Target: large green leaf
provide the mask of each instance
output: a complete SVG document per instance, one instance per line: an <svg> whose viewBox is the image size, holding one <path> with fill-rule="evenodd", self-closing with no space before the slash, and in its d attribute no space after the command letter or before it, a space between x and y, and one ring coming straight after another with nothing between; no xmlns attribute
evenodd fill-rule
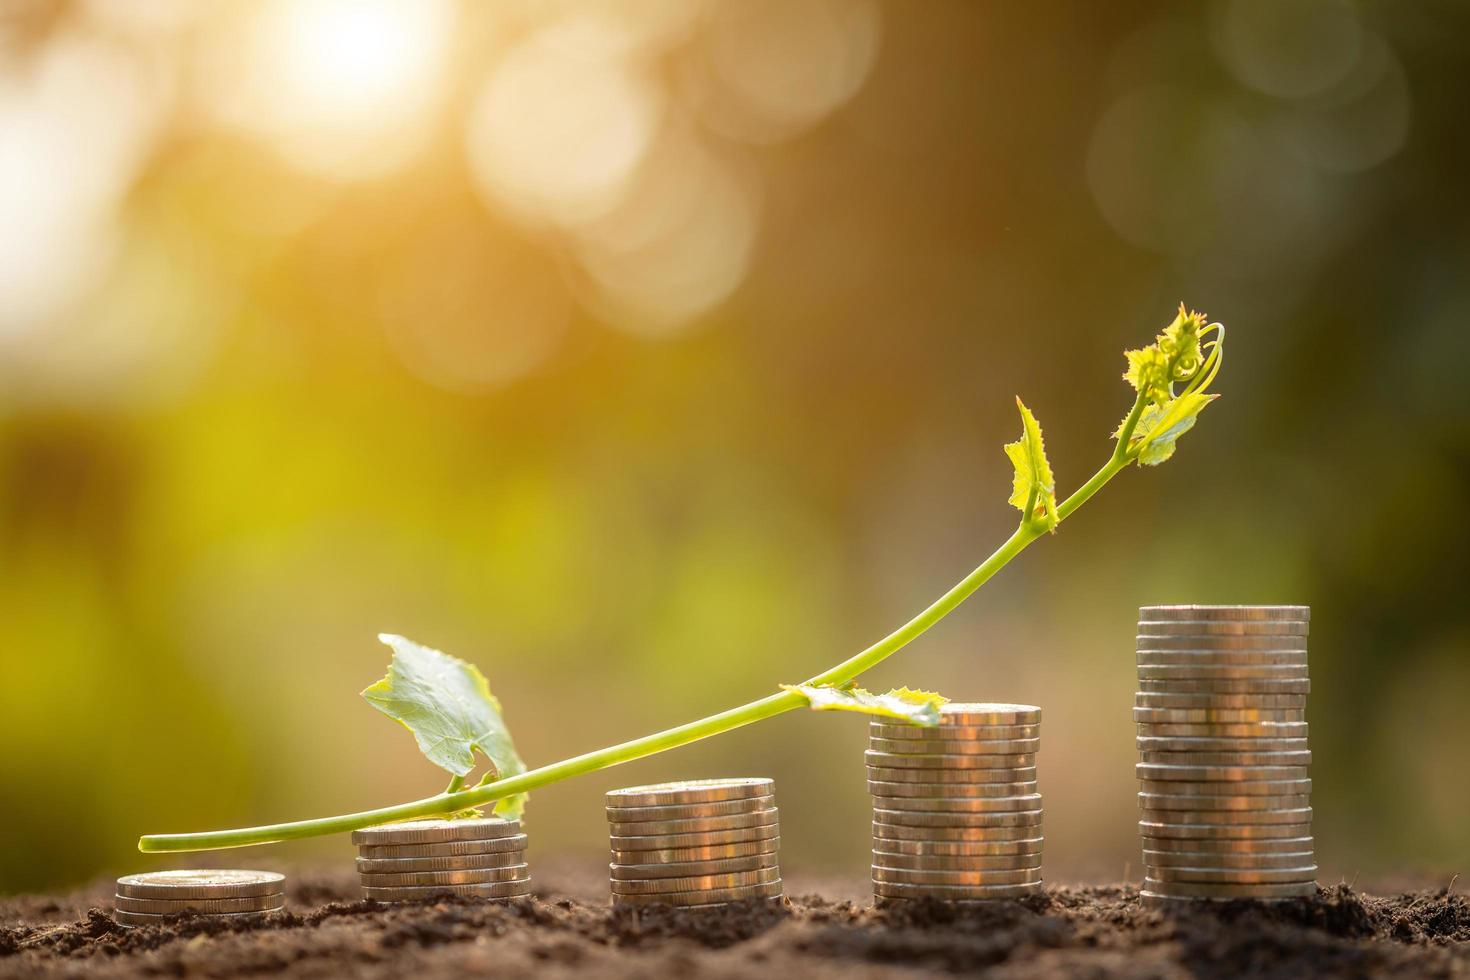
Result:
<svg viewBox="0 0 1470 980"><path fill-rule="evenodd" d="M517 753L497 700L477 666L394 634L380 634L379 639L394 651L386 676L362 692L363 697L375 708L402 724L413 734L421 751L430 761L456 776L465 776L477 766L476 751L486 759L496 779L524 772L526 767ZM524 804L525 794L498 801L495 812L508 816L518 816Z"/></svg>
<svg viewBox="0 0 1470 980"><path fill-rule="evenodd" d="M1046 456L1040 427L1034 416L1018 397L1016 401L1023 424L1023 431L1020 440L1005 445L1004 449L1014 466L1013 492L1008 502L1022 511L1024 520L1037 522L1048 530L1053 530L1057 523L1055 485L1053 474Z"/></svg>
<svg viewBox="0 0 1470 980"><path fill-rule="evenodd" d="M813 710L824 711L830 710L855 712L898 719L923 726L930 727L940 725L940 708L948 699L936 693L902 688L891 690L885 694L875 694L852 685L800 685L781 685L783 689L801 694Z"/></svg>

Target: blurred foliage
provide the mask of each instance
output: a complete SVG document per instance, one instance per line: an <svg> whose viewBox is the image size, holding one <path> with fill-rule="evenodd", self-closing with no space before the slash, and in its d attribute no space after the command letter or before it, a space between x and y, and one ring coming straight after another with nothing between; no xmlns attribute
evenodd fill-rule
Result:
<svg viewBox="0 0 1470 980"><path fill-rule="evenodd" d="M442 778L355 693L384 671L378 631L401 632L479 664L532 766L756 697L868 644L968 571L1012 528L1005 454L1019 392L1043 419L1061 493L1102 462L1128 393L1121 350L1147 342L1185 299L1231 327L1219 402L1168 468L1131 474L868 685L908 681L962 698L1043 704L1049 878L1117 877L1137 857L1130 712L1135 607L1165 601L1312 603L1314 795L1323 879L1406 867L1449 868L1470 849L1470 783L1458 774L1467 721L1470 450L1470 241L1464 108L1470 16L1463 5L1231 0L1202 5L800 2L440 5L455 22L346 37L325 79L265 60L275 102L211 100L254 70L219 55L253 5L27 1L0 13L0 702L0 890L40 888L153 865L131 850L138 833L242 825L384 804L437 791ZM759 772L778 779L787 864L862 870L867 842L860 722L792 716L533 796L528 821L537 853L603 847L602 790L655 778ZM348 96L397 72L413 97L365 109ZM347 859L345 840L288 851ZM136 86L104 84L131 57Z"/></svg>

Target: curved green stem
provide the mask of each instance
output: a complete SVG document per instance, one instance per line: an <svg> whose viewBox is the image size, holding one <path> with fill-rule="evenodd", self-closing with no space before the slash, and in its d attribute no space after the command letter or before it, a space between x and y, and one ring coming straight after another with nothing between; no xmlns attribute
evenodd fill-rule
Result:
<svg viewBox="0 0 1470 980"><path fill-rule="evenodd" d="M402 804L338 816L223 831L143 836L138 845L143 852L169 852L228 848L351 831L386 822L455 812L539 788L573 776L617 765L718 734L806 705L806 699L797 692L784 691L686 724L564 760L486 784ZM1006 564L1044 533L1024 518L1015 532L984 562L918 615L877 643L808 680L812 684L842 684L850 681L916 639L957 607ZM1066 518L1131 461L1115 456L1085 484L1058 507L1058 518Z"/></svg>

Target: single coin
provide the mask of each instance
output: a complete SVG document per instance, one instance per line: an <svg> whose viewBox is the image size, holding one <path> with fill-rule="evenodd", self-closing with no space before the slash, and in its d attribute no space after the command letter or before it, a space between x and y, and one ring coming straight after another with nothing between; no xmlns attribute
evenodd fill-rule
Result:
<svg viewBox="0 0 1470 980"><path fill-rule="evenodd" d="M1135 707L1133 713L1134 722L1145 723L1192 724L1227 724L1305 722L1305 713L1303 709L1268 709L1196 708L1192 709Z"/></svg>
<svg viewBox="0 0 1470 980"><path fill-rule="evenodd" d="M621 806L605 808L609 820L624 822L641 821L662 821L714 817L748 813L775 807L775 795L761 795L739 799L707 803L659 805L644 807Z"/></svg>
<svg viewBox="0 0 1470 980"><path fill-rule="evenodd" d="M951 824L947 825L921 825L874 822L872 826L874 839L920 842L939 844L994 844L1037 839L1042 837L1042 823L1038 820L1028 824L1000 825Z"/></svg>
<svg viewBox="0 0 1470 980"><path fill-rule="evenodd" d="M387 845L378 846L364 845L358 847L359 857L365 859L423 858L428 857L444 858L477 855L514 853L525 850L527 843L527 835L523 833L507 837L473 841L455 841L425 844Z"/></svg>
<svg viewBox="0 0 1470 980"><path fill-rule="evenodd" d="M1272 870L1304 867L1315 865L1314 851L1259 853L1239 853L1225 854L1207 851L1168 851L1144 850L1143 854L1144 864L1150 868L1191 867L1208 867L1228 869L1245 869ZM1157 878L1167 878L1158 874L1151 874Z"/></svg>
<svg viewBox="0 0 1470 980"><path fill-rule="evenodd" d="M171 899L143 898L119 894L115 896L115 907L122 911L158 914L167 914L187 910L208 914L270 911L284 907L284 896L280 892L272 895L208 899L179 898Z"/></svg>
<svg viewBox="0 0 1470 980"><path fill-rule="evenodd" d="M1140 810L1187 810L1192 812L1213 811L1249 812L1299 809L1310 806L1310 794L1302 794L1275 796L1248 795L1226 796L1182 795L1141 792L1137 794Z"/></svg>
<svg viewBox="0 0 1470 980"><path fill-rule="evenodd" d="M879 867L912 870L943 871L986 871L1032 869L1039 873L1042 863L1042 854L962 855L919 855L888 851L881 851L875 848L872 861L874 867Z"/></svg>
<svg viewBox="0 0 1470 980"><path fill-rule="evenodd" d="M530 878L511 881L455 885L405 886L382 887L364 885L361 890L364 898L386 902L410 901L449 895L504 900L529 896L532 892Z"/></svg>
<svg viewBox="0 0 1470 980"><path fill-rule="evenodd" d="M1308 722L1298 722L1288 722L1165 724L1141 723L1136 726L1139 735L1146 737L1171 738L1181 737L1222 738L1308 738Z"/></svg>
<svg viewBox="0 0 1470 980"><path fill-rule="evenodd" d="M1140 707L1234 709L1256 708L1269 710L1294 708L1301 709L1306 708L1307 696L1299 694L1237 694L1215 693L1191 694L1169 694L1140 691L1135 694L1135 704Z"/></svg>
<svg viewBox="0 0 1470 980"><path fill-rule="evenodd" d="M1235 754L1257 756L1271 754L1299 753L1308 751L1308 739L1304 737L1233 737L1169 736L1138 736L1135 741L1140 751L1150 752Z"/></svg>
<svg viewBox="0 0 1470 980"><path fill-rule="evenodd" d="M1211 782L1231 785L1261 781L1286 781L1307 779L1309 770L1307 766L1205 766L1183 765L1157 765L1141 763L1135 766L1135 773L1140 780L1165 783L1178 782Z"/></svg>
<svg viewBox="0 0 1470 980"><path fill-rule="evenodd" d="M743 814L661 821L644 820L627 822L609 820L609 833L614 836L639 836L698 833L775 825L779 817L777 808L772 807Z"/></svg>
<svg viewBox="0 0 1470 980"><path fill-rule="evenodd" d="M1142 649L1136 652L1136 666L1183 666L1244 667L1265 666L1274 667L1291 666L1306 667L1307 663L1305 651L1256 650L1244 651L1232 651L1224 654L1214 651L1192 650L1152 650Z"/></svg>
<svg viewBox="0 0 1470 980"><path fill-rule="evenodd" d="M1029 797L1037 795L1037 783L1033 781L1020 783L929 783L884 781L868 779L868 792L877 797L949 798L980 798Z"/></svg>
<svg viewBox="0 0 1470 980"><path fill-rule="evenodd" d="M520 821L495 818L452 819L430 819L384 824L355 831L351 835L352 844L374 846L443 843L455 841L486 840L521 835Z"/></svg>
<svg viewBox="0 0 1470 980"><path fill-rule="evenodd" d="M1041 856L1045 840L1039 835L1003 840L984 838L968 840L907 839L896 837L878 836L876 829L872 849L877 852L915 856L952 857L1006 857ZM1034 830L1034 828L1014 828L1018 830Z"/></svg>
<svg viewBox="0 0 1470 980"><path fill-rule="evenodd" d="M1217 635L1213 636L1151 635L1141 633L1135 637L1135 649L1140 652L1149 651L1213 651L1218 653L1252 651L1296 651L1305 656L1308 649L1308 640L1306 636Z"/></svg>
<svg viewBox="0 0 1470 980"><path fill-rule="evenodd" d="M922 827L1031 827L1040 825L1043 812L1040 807L1028 810L980 812L962 811L931 811L874 807L874 823Z"/></svg>
<svg viewBox="0 0 1470 980"><path fill-rule="evenodd" d="M161 924L177 913L156 914L133 912L114 908L113 918L117 925L129 928ZM210 920L235 923L255 923L264 921L281 909L270 909L265 911L214 914L207 916Z"/></svg>
<svg viewBox="0 0 1470 980"><path fill-rule="evenodd" d="M763 777L736 777L732 778L687 780L637 786L609 791L606 795L606 805L610 807L645 807L659 805L719 802L774 794L774 783L772 779Z"/></svg>
<svg viewBox="0 0 1470 980"><path fill-rule="evenodd" d="M1235 796L1305 795L1311 792L1312 782L1309 778L1247 781L1209 781L1191 782L1179 780L1141 780L1140 791L1150 793L1179 796L1199 796L1203 797L1224 795Z"/></svg>
<svg viewBox="0 0 1470 980"><path fill-rule="evenodd" d="M276 872L232 869L228 870L175 870L126 875L117 879L117 895L141 898L228 898L278 894L283 891L284 876Z"/></svg>
<svg viewBox="0 0 1470 980"><path fill-rule="evenodd" d="M1036 767L1027 767L1023 769L920 768L884 767L869 765L867 771L870 780L912 783L1013 784L1034 784L1036 780Z"/></svg>
<svg viewBox="0 0 1470 980"><path fill-rule="evenodd" d="M1040 738L979 741L956 739L938 739L930 740L869 738L869 750L899 754L924 755L988 755L1006 757L1021 755L1032 755L1040 749Z"/></svg>
<svg viewBox="0 0 1470 980"><path fill-rule="evenodd" d="M984 754L954 755L935 753L899 753L870 749L864 753L867 764L881 767L937 769L992 769L1018 771L1030 769L1034 771L1036 760L1035 753L1008 755L988 755Z"/></svg>
<svg viewBox="0 0 1470 980"><path fill-rule="evenodd" d="M883 867L876 864L870 869L874 881L897 883L962 886L1007 885L1037 883L1042 879L1041 868L1001 870L973 870L933 871Z"/></svg>
<svg viewBox="0 0 1470 980"><path fill-rule="evenodd" d="M1157 605L1140 607L1139 621L1159 620L1260 621L1284 620L1293 621L1310 621L1310 607L1303 605L1216 605L1181 604L1177 605Z"/></svg>
<svg viewBox="0 0 1470 980"><path fill-rule="evenodd" d="M609 884L614 895L642 895L675 892L725 890L770 884L781 880L779 868L771 867L752 871L671 878L655 878L634 880L624 879L612 879Z"/></svg>
<svg viewBox="0 0 1470 980"><path fill-rule="evenodd" d="M1139 753L1140 762L1151 765L1218 766L1230 767L1251 766L1309 766L1311 762L1310 750L1266 751L1262 752L1244 751L1164 751L1144 750Z"/></svg>
<svg viewBox="0 0 1470 980"><path fill-rule="evenodd" d="M1192 635L1207 636L1230 635L1271 635L1306 636L1309 632L1309 621L1276 620L1266 621L1178 620L1155 619L1138 621L1138 633L1142 635Z"/></svg>
<svg viewBox="0 0 1470 980"><path fill-rule="evenodd" d="M499 853L433 857L383 858L374 859L360 857L356 861L357 870L362 874L446 871L459 871L510 867L524 864L525 852L518 850Z"/></svg>
<svg viewBox="0 0 1470 980"><path fill-rule="evenodd" d="M873 885L874 894L879 897L912 899L925 898L945 900L992 900L1023 897L1040 891L1041 885L1040 881L1022 884L1002 885L975 885L961 886L882 881L874 880Z"/></svg>
<svg viewBox="0 0 1470 980"><path fill-rule="evenodd" d="M875 813L887 810L896 810L983 813L1040 809L1042 798L1039 792L1017 796L990 798L949 797L943 798L918 798L874 795L873 800Z"/></svg>
<svg viewBox="0 0 1470 980"><path fill-rule="evenodd" d="M1215 841L1235 840L1240 841L1285 840L1307 837L1313 835L1309 816L1294 823L1270 824L1248 824L1244 823L1222 824L1190 824L1161 821L1139 821L1140 834L1146 841L1155 842L1150 845L1158 848L1156 841L1166 839L1198 841L1210 840Z"/></svg>
<svg viewBox="0 0 1470 980"><path fill-rule="evenodd" d="M631 866L641 864L722 860L778 853L781 838L777 836L765 840L676 848L659 848L636 850L612 850L611 858L615 864Z"/></svg>
<svg viewBox="0 0 1470 980"><path fill-rule="evenodd" d="M705 847L713 845L743 843L778 838L780 828L775 822L767 825L734 830L684 834L650 835L622 835L609 837L610 848L615 851L645 851Z"/></svg>
<svg viewBox="0 0 1470 980"><path fill-rule="evenodd" d="M1296 824L1309 823L1312 817L1312 811L1310 805L1295 808L1276 810L1229 810L1225 809L1197 810L1175 810L1164 808L1140 808L1140 823L1167 823L1172 822L1183 825L1201 825Z"/></svg>
<svg viewBox="0 0 1470 980"><path fill-rule="evenodd" d="M1230 839L1213 837L1205 838L1178 838L1143 836L1142 843L1145 854L1178 852L1189 853L1212 853L1227 857L1258 857L1276 854L1311 853L1314 849L1314 838L1309 835L1297 837Z"/></svg>
<svg viewBox="0 0 1470 980"><path fill-rule="evenodd" d="M1040 706L1007 703L975 702L947 702L939 708L944 725L956 724L976 726L995 725L1040 724L1041 710Z"/></svg>
<svg viewBox="0 0 1470 980"><path fill-rule="evenodd" d="M970 726L954 724L943 724L936 726L920 726L909 724L895 724L874 721L870 723L869 732L870 737L893 739L953 739L985 741L1025 738L1038 738L1041 734L1039 725L1002 725Z"/></svg>
<svg viewBox="0 0 1470 980"><path fill-rule="evenodd" d="M672 862L666 863L610 864L610 879L639 880L658 878L689 877L752 871L778 867L778 859L775 852L745 857L721 860Z"/></svg>
<svg viewBox="0 0 1470 980"><path fill-rule="evenodd" d="M1304 665L1197 666L1193 665L1166 665L1162 666L1139 666L1136 671L1140 680L1162 680L1177 681L1200 680L1230 680L1234 681L1263 680L1279 681L1286 680L1308 680L1310 670Z"/></svg>
<svg viewBox="0 0 1470 980"><path fill-rule="evenodd" d="M772 898L782 895L782 883L780 879L768 883L727 889L710 889L681 892L666 892L637 895L620 893L613 895L613 903L620 905L641 905L664 904L675 906L701 905L739 901L761 898Z"/></svg>
<svg viewBox="0 0 1470 980"><path fill-rule="evenodd" d="M1315 882L1268 884L1235 884L1192 882L1167 882L1145 877L1144 886L1145 892L1172 897L1225 898L1261 899L1266 898L1315 897L1317 889Z"/></svg>
<svg viewBox="0 0 1470 980"><path fill-rule="evenodd" d="M1310 693L1310 679L1295 680L1251 679L1245 680L1173 679L1139 678L1138 690L1142 693L1199 694L1291 694L1306 695Z"/></svg>
<svg viewBox="0 0 1470 980"><path fill-rule="evenodd" d="M1146 878L1151 881L1172 883L1180 885L1216 884L1239 885L1285 884L1315 882L1318 869L1313 863L1303 867L1272 869L1250 869L1154 867L1149 869Z"/></svg>
<svg viewBox="0 0 1470 980"><path fill-rule="evenodd" d="M528 865L523 863L500 868L488 868L447 871L419 871L392 873L360 873L361 885L380 887L482 884L526 880L530 879Z"/></svg>

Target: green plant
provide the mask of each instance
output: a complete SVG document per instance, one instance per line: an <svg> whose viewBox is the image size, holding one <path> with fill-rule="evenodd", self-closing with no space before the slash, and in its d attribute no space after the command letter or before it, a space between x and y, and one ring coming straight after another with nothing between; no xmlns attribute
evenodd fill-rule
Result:
<svg viewBox="0 0 1470 980"><path fill-rule="evenodd" d="M1172 457L1178 438L1192 428L1201 410L1217 396L1208 391L1223 361L1224 328L1181 306L1178 314L1150 346L1126 352L1128 368L1124 376L1136 391L1135 401L1114 434L1116 445L1107 462L1073 494L1059 503L1037 420L1017 398L1023 435L1004 449L1016 468L1010 503L1022 512L1017 530L979 566L917 616L875 644L801 684L782 686L777 693L684 725L530 770L518 758L490 687L475 666L393 635L380 637L395 650L387 676L363 692L368 701L412 731L426 757L452 774L449 786L441 794L408 803L339 816L214 832L144 836L138 845L145 852L202 850L264 843L348 831L388 821L467 812L492 803L501 814L518 815L529 791L564 779L670 749L803 706L821 710L847 710L905 718L919 724L937 724L941 696L905 688L877 696L855 686L855 678L927 631L1034 541L1051 532L1129 464L1156 465ZM485 775L474 787L464 785L478 753L488 761Z"/></svg>

